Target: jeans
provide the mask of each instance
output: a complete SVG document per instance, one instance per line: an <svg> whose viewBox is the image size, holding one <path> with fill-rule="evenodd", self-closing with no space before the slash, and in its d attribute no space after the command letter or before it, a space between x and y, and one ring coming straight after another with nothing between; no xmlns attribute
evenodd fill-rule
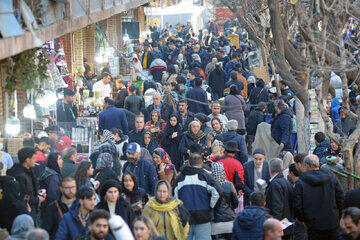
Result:
<svg viewBox="0 0 360 240"><path fill-rule="evenodd" d="M196 224L190 225L190 227L188 237L186 240L211 240L211 224L209 221L208 223L200 224Z"/></svg>

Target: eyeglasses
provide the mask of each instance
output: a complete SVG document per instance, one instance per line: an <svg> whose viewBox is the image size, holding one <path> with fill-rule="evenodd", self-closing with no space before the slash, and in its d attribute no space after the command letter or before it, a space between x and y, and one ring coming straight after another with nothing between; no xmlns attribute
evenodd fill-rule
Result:
<svg viewBox="0 0 360 240"><path fill-rule="evenodd" d="M76 189L76 186L71 186L73 187L60 187L65 190L69 190Z"/></svg>

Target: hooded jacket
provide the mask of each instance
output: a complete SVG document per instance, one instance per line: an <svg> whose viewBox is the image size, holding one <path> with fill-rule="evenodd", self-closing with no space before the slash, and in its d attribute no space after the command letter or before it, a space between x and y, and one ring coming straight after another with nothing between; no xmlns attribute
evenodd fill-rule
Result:
<svg viewBox="0 0 360 240"><path fill-rule="evenodd" d="M311 170L301 174L299 180L296 182L294 190L294 210L295 216L299 221L304 222L308 229L317 230L328 230L337 229L339 225L339 215L344 205L344 195L343 190L337 178L327 171L319 170Z"/></svg>
<svg viewBox="0 0 360 240"><path fill-rule="evenodd" d="M326 152L327 152L330 147L331 149L330 143L328 139L327 139L323 141L314 149L313 154L317 155L319 159L322 159L325 155L326 157Z"/></svg>
<svg viewBox="0 0 360 240"><path fill-rule="evenodd" d="M237 218L235 219L233 227L232 240L257 240L262 239L263 232L262 227L264 222L270 217L272 216L268 213L268 209L257 206L245 206L244 211L240 212Z"/></svg>
<svg viewBox="0 0 360 240"><path fill-rule="evenodd" d="M332 99L330 109L333 123L337 126L339 123L340 117L339 110L341 106L340 105L339 99L335 97L335 98Z"/></svg>
<svg viewBox="0 0 360 240"><path fill-rule="evenodd" d="M30 216L26 214L22 214L15 218L14 223L11 230L11 236L6 240L25 240L27 239L26 236L28 232L34 229L34 224L33 220Z"/></svg>
<svg viewBox="0 0 360 240"><path fill-rule="evenodd" d="M291 151L291 144L292 124L292 118L293 116L290 109L288 107L287 109L283 109L279 114L277 114L271 126L271 135L274 140L280 145L283 142L284 146L283 150L287 151Z"/></svg>

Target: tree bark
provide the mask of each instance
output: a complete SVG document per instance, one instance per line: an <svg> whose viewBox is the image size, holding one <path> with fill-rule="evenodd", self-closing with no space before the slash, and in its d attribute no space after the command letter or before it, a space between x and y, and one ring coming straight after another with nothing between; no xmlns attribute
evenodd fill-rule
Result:
<svg viewBox="0 0 360 240"><path fill-rule="evenodd" d="M305 107L299 99L299 98L295 97L296 111L296 117L297 135L298 149L297 149L299 153L308 153L310 144L309 143L310 141L308 132L310 128L309 124L309 114L308 107Z"/></svg>

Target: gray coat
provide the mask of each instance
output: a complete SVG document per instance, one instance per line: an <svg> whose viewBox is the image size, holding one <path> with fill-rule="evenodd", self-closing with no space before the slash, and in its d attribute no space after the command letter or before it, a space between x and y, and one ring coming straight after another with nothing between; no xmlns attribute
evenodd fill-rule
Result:
<svg viewBox="0 0 360 240"><path fill-rule="evenodd" d="M230 120L234 119L238 121L238 129L245 129L245 119L244 112L246 109L246 104L242 96L240 95L229 95L225 97L224 106L223 106L226 117Z"/></svg>

